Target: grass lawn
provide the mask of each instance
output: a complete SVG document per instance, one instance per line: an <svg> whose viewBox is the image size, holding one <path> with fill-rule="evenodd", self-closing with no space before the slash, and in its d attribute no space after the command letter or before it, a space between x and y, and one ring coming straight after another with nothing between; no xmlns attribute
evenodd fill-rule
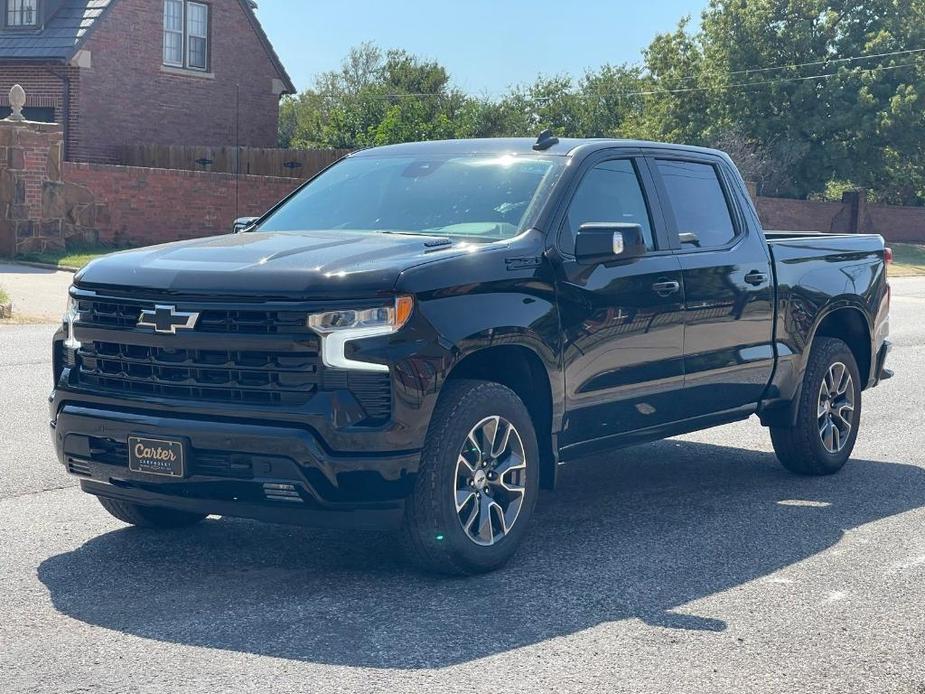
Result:
<svg viewBox="0 0 925 694"><path fill-rule="evenodd" d="M35 262L62 267L75 268L80 269L96 258L118 250L110 247L97 246L61 251L37 252L21 254L16 259L26 261Z"/></svg>
<svg viewBox="0 0 925 694"><path fill-rule="evenodd" d="M913 276L925 276L925 245L897 243L888 243L894 253L894 261L889 271L890 276L894 277Z"/></svg>

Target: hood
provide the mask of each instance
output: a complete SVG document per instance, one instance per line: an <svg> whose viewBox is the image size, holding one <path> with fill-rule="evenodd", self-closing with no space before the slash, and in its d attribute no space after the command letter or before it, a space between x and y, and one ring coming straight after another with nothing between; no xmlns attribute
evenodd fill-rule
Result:
<svg viewBox="0 0 925 694"><path fill-rule="evenodd" d="M135 288L181 294L206 294L224 296L258 296L308 299L335 296L362 296L391 291L402 271L431 260L464 252L472 244L454 243L442 237L344 231L311 231L302 233L253 232L204 238L115 253L92 262L76 275L75 283L83 288L106 287Z"/></svg>

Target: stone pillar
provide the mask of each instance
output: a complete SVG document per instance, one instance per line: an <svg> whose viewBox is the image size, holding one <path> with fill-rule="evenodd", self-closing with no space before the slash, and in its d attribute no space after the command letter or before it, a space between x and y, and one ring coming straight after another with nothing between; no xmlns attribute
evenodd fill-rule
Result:
<svg viewBox="0 0 925 694"><path fill-rule="evenodd" d="M0 256L11 257L25 252L63 249L70 238L82 242L94 242L98 237L96 222L100 208L90 190L62 180L63 131L60 125L17 120L15 111L11 117L0 121ZM11 104L24 103L24 94L18 84L11 92Z"/></svg>
<svg viewBox="0 0 925 694"><path fill-rule="evenodd" d="M63 247L60 224L46 224L43 208L44 192L47 181L60 182L63 133L59 125L22 121L2 120L0 124L0 254L13 256L24 251Z"/></svg>

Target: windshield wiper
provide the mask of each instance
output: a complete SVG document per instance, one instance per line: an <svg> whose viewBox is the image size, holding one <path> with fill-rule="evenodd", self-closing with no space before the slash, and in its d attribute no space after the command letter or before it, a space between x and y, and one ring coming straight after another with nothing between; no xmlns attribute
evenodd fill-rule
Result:
<svg viewBox="0 0 925 694"><path fill-rule="evenodd" d="M419 236L425 238L424 246L429 248L450 245L454 242L449 238L445 236L440 236L435 234L423 232L398 231L392 230L383 230L378 233L395 235L414 236Z"/></svg>
<svg viewBox="0 0 925 694"><path fill-rule="evenodd" d="M438 234L428 232L424 231L413 231L391 230L375 230L379 233L395 235L418 236L422 236L431 237L438 236Z"/></svg>

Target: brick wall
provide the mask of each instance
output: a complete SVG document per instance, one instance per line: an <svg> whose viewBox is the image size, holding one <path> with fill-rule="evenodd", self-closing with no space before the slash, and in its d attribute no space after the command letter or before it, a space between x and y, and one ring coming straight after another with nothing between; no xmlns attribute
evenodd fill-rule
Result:
<svg viewBox="0 0 925 694"><path fill-rule="evenodd" d="M79 108L80 86L80 72L77 68L69 66L43 66L32 64L16 64L5 62L0 65L0 105L9 106L9 89L15 84L19 84L24 88L26 95L26 107L54 108L54 120L60 123L65 110L66 91L65 80L69 83L71 109L67 125L67 149L73 149L79 136L80 120Z"/></svg>
<svg viewBox="0 0 925 694"><path fill-rule="evenodd" d="M143 245L227 233L236 217L263 213L299 185L299 179L255 176L235 178L233 174L62 162L62 130L56 125L0 121L0 256L64 247L70 244L102 241L117 245ZM880 233L889 241L925 242L925 209L867 205L863 194L847 192L842 203L757 198L757 206L766 229Z"/></svg>
<svg viewBox="0 0 925 694"><path fill-rule="evenodd" d="M238 201L236 206L235 176L228 174L65 162L63 166L63 177L66 182L90 190L97 205L106 210L98 216L96 226L101 241L122 245L144 245L229 232L235 217L261 214L300 184L299 179L243 176L239 180Z"/></svg>
<svg viewBox="0 0 925 694"><path fill-rule="evenodd" d="M153 143L184 145L273 147L277 143L279 97L273 92L273 81L280 77L238 0L213 0L211 4L211 74L188 71L182 74L163 66L163 3L150 0L120 0L101 20L82 48L91 52L92 67L81 69L79 104L83 147L73 158L94 161L117 161L119 147L126 144ZM236 143L236 126L240 132Z"/></svg>
<svg viewBox="0 0 925 694"><path fill-rule="evenodd" d="M767 229L790 231L818 231L838 233L873 233L882 235L887 242L925 243L925 207L901 207L868 205L863 192L851 192L846 194L841 202L827 202L758 197L755 202L763 226Z"/></svg>
<svg viewBox="0 0 925 694"><path fill-rule="evenodd" d="M925 243L925 209L917 207L907 207L867 206L867 221L862 227L862 231L881 234L886 240L896 242Z"/></svg>
<svg viewBox="0 0 925 694"><path fill-rule="evenodd" d="M848 233L851 229L845 202L822 202L776 198L757 197L755 203L763 226L768 229L791 231L819 231Z"/></svg>

